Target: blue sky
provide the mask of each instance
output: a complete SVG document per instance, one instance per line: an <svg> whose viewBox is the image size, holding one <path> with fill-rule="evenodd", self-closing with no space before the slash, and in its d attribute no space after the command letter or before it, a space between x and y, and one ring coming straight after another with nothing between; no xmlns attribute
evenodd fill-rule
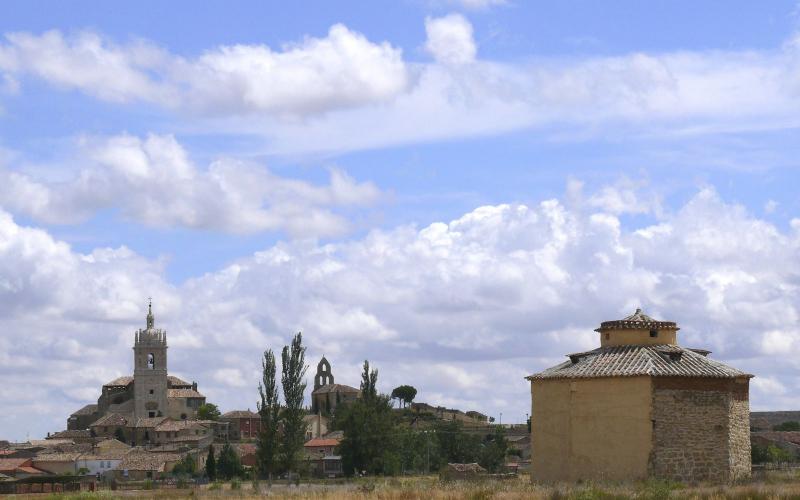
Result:
<svg viewBox="0 0 800 500"><path fill-rule="evenodd" d="M523 418L529 401L522 376L555 363L567 352L593 347L595 324L629 313L636 305L681 324L687 342L711 347L718 358L754 372L753 408L796 408L797 365L775 355L800 351L797 262L799 243L800 10L795 2L527 2L480 0L412 0L392 2L137 2L124 5L95 2L8 2L0 6L0 203L3 218L0 279L6 333L0 334L0 373L19 381L0 392L16 411L0 421L12 438L59 429L69 412L94 399L104 380L127 373L132 332L143 321L145 297L154 296L158 321L174 334L171 369L199 382L207 395L226 409L252 407L260 350L280 348L297 329L305 331L312 363L325 351L340 379L356 385L359 362L368 356L385 374L385 387L412 382L426 401ZM42 364L51 368L37 392L24 386ZM507 388L489 390L495 370L507 371ZM58 369L72 373L69 384L55 374Z"/></svg>

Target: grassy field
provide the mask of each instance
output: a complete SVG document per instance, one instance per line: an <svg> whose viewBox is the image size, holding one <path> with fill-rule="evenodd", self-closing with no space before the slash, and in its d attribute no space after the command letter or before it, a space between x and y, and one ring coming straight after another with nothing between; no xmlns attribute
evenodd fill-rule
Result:
<svg viewBox="0 0 800 500"><path fill-rule="evenodd" d="M362 480L342 484L324 483L302 483L298 486L276 485L269 489L265 484L242 483L239 489L232 489L229 484L220 485L213 488L140 491L104 491L92 494L84 493L77 495L52 495L46 498L71 499L117 498L152 498L159 499L182 498L251 498L259 496L304 499L347 499L352 498L398 500L403 499L424 499L428 500L449 499L572 499L579 500L602 499L650 499L657 500L671 498L718 499L800 499L800 477L795 474L776 474L764 479L737 485L723 486L686 486L661 482L650 482L635 484L596 484L543 486L530 484L525 476L516 479L501 481L441 482L436 477Z"/></svg>

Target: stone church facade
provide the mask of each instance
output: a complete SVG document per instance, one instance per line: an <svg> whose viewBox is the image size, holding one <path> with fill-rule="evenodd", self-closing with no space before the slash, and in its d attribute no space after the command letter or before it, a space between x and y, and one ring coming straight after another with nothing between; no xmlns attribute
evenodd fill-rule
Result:
<svg viewBox="0 0 800 500"><path fill-rule="evenodd" d="M709 350L683 348L677 344L677 326L674 322L654 320L639 310L622 320L603 322L596 331L600 334L601 348L586 352L571 354L566 362L530 376L532 400L532 481L637 480L652 477L687 482L707 481L727 482L750 476L749 383L751 375L708 358Z"/></svg>
<svg viewBox="0 0 800 500"><path fill-rule="evenodd" d="M333 413L338 405L355 401L361 394L360 390L350 386L334 383L334 378L330 364L324 355L318 364L314 382L314 389L312 392L312 413L329 415Z"/></svg>
<svg viewBox="0 0 800 500"><path fill-rule="evenodd" d="M67 430L89 429L101 419L117 421L125 420L127 427L134 427L145 419L170 418L174 420L195 420L197 410L205 401L205 396L198 392L196 383L189 383L167 373L167 332L156 328L151 304L149 305L145 328L137 330L134 334L134 375L119 377L103 385L97 404L88 404L68 417Z"/></svg>

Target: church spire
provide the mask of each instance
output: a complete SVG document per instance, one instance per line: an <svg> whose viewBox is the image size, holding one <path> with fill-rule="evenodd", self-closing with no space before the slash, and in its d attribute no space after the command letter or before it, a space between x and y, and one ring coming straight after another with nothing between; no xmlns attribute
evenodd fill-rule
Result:
<svg viewBox="0 0 800 500"><path fill-rule="evenodd" d="M146 320L147 328L148 329L153 329L154 327L154 317L152 311L152 298L149 298L148 313Z"/></svg>

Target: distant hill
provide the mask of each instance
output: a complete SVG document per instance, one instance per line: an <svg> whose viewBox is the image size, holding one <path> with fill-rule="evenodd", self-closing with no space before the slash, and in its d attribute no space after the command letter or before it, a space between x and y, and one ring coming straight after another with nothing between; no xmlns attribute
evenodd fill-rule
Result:
<svg viewBox="0 0 800 500"><path fill-rule="evenodd" d="M800 411L768 411L764 412L750 412L750 422L751 430L758 431L771 431L774 426L791 421L800 422Z"/></svg>

